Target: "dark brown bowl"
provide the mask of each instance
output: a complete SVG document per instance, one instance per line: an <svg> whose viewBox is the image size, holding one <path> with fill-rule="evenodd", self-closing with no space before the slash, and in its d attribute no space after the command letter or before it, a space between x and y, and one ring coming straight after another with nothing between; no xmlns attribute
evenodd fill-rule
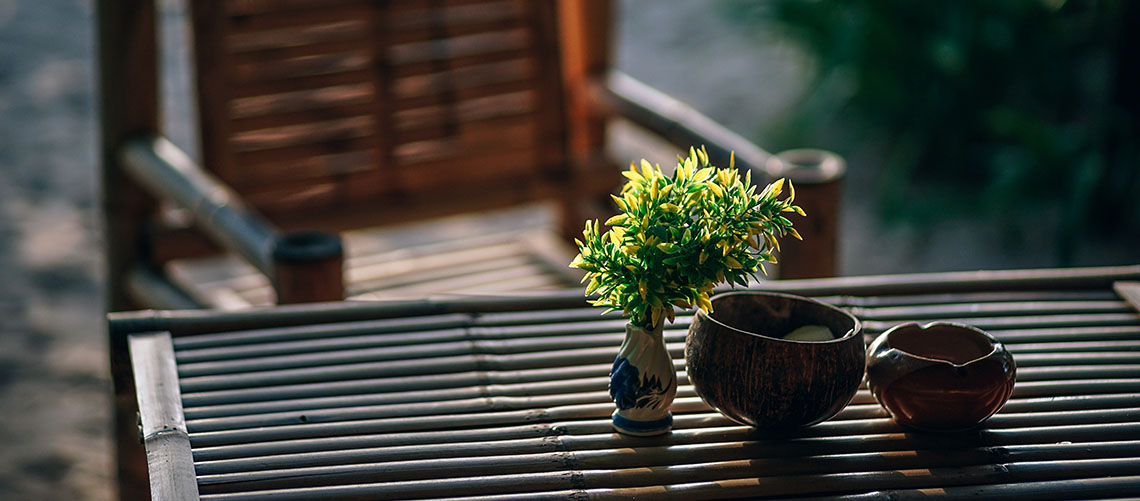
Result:
<svg viewBox="0 0 1140 501"><path fill-rule="evenodd" d="M685 349L688 376L698 395L712 407L735 421L765 429L778 430L812 425L831 418L851 401L864 375L865 355L861 324L855 317L837 308L808 298L776 293L742 291L719 294L712 299L713 314L698 313L691 325ZM826 325L837 339L817 342L779 339L799 326Z"/></svg>
<svg viewBox="0 0 1140 501"><path fill-rule="evenodd" d="M974 427L998 411L1011 395L1016 377L1016 366L1012 356L1001 343L987 333L973 326L950 323L934 323L923 325L911 323L897 326L886 331L871 344L867 352L868 384L873 395L898 423L915 428L934 431L956 431Z"/></svg>

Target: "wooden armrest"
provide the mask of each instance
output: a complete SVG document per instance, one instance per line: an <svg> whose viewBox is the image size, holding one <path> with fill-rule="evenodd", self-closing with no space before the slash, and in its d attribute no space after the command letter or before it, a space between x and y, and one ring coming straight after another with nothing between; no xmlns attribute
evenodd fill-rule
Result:
<svg viewBox="0 0 1140 501"><path fill-rule="evenodd" d="M194 163L181 149L163 137L150 136L134 138L126 143L118 156L127 173L154 196L172 201L180 207L190 211L196 224L219 245L240 255L256 268L272 278L275 274L272 252L278 233L271 224L245 207L237 195L220 181Z"/></svg>
<svg viewBox="0 0 1140 501"><path fill-rule="evenodd" d="M740 169L752 169L757 174L766 173L766 166L773 155L688 105L622 72L612 70L607 74L604 82L596 82L590 90L590 97L594 105L608 112L625 118L676 145L704 145L714 164L728 165L730 154L734 152L736 165Z"/></svg>
<svg viewBox="0 0 1140 501"><path fill-rule="evenodd" d="M792 150L773 155L691 107L619 71L609 71L604 82L594 82L588 93L591 103L605 112L623 117L676 145L704 145L714 165L727 165L731 154L735 153L735 164L738 169L752 171L754 179L766 182L783 177L791 179L797 186L797 202L812 217L797 228L807 243L788 240L780 257L778 273L781 278L813 278L837 275L840 182L845 172L845 162L836 154L820 150Z"/></svg>
<svg viewBox="0 0 1140 501"><path fill-rule="evenodd" d="M154 196L172 201L180 207L190 211L196 224L208 236L223 248L237 253L264 274L274 283L279 303L287 303L343 299L343 248L338 235L310 231L281 234L267 221L247 207L231 189L195 163L173 143L161 136L142 136L127 141L119 153L119 160L128 174Z"/></svg>

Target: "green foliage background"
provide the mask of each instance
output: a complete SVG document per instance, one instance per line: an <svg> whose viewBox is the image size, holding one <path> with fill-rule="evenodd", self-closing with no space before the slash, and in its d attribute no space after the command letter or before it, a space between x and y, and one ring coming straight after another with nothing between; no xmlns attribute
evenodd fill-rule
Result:
<svg viewBox="0 0 1140 501"><path fill-rule="evenodd" d="M920 224L947 218L1031 219L1044 207L1059 210L1061 227L1057 251L1061 265L1071 258L1074 238L1140 231L1140 68L1140 1L995 0L957 1L865 0L732 0L721 3L722 12L754 29L779 29L799 45L818 63L818 73L793 112L762 143L773 149L819 144L846 153L862 144L880 145L883 171L877 198L882 216Z"/></svg>

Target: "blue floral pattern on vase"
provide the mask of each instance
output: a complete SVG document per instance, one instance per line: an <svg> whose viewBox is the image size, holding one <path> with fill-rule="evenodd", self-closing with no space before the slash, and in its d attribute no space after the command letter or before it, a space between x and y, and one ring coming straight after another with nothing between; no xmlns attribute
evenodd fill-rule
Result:
<svg viewBox="0 0 1140 501"><path fill-rule="evenodd" d="M654 435L667 432L671 428L672 418L669 408L676 394L676 374L672 359L665 346L662 335L663 325L650 332L627 324L626 337L612 367L609 392L618 409L613 414L614 427L620 432L633 435Z"/></svg>
<svg viewBox="0 0 1140 501"><path fill-rule="evenodd" d="M645 381L641 380L638 368L632 365L627 358L619 357L615 361L611 370L611 380L609 388L610 395L619 409L645 408L651 406L658 406L662 398L666 393L659 376L652 376Z"/></svg>

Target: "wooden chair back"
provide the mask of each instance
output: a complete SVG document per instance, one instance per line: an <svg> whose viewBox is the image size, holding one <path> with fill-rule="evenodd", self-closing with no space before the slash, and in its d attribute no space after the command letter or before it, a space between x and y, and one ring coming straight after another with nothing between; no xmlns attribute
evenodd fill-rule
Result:
<svg viewBox="0 0 1140 501"><path fill-rule="evenodd" d="M559 195L574 171L568 167L565 87L574 83L563 78L557 7L554 2L519 0L195 0L192 5L203 166L235 190L249 204L280 226L342 229L503 206ZM607 19L590 19L603 28Z"/></svg>

